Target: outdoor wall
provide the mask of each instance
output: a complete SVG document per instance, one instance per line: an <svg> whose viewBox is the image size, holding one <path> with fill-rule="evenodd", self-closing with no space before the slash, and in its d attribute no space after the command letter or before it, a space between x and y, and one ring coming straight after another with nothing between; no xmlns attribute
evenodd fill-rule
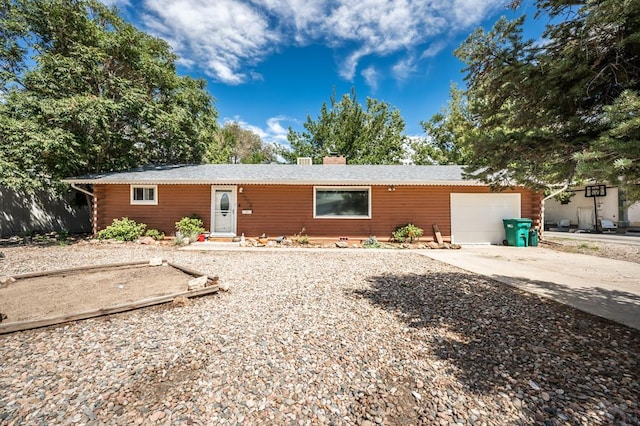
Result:
<svg viewBox="0 0 640 426"><path fill-rule="evenodd" d="M585 197L584 194L584 188L574 188L575 194L568 204L563 204L553 198L546 201L544 211L546 223L556 223L561 219L565 218L570 220L572 225L578 226L578 208L594 209L594 199ZM616 223L620 220L618 217L618 189L615 187L607 187L607 195L604 197L596 197L597 216L599 220L604 219L608 219Z"/></svg>
<svg viewBox="0 0 640 426"><path fill-rule="evenodd" d="M113 219L127 217L140 223L145 223L148 229L157 229L169 236L175 234L175 222L186 216L190 216L195 213L203 220L205 229L209 229L210 225L211 197L211 185L158 185L158 205L130 205L130 184L116 184L114 185L94 185L94 194L97 199L97 229L101 230L112 223Z"/></svg>
<svg viewBox="0 0 640 426"><path fill-rule="evenodd" d="M64 196L52 195L45 192L39 192L32 195L14 191L0 186L0 236L5 237L33 232L45 232L66 230L73 233L90 232L91 228L89 207L87 205L79 206L75 199L75 193L71 193Z"/></svg>
<svg viewBox="0 0 640 426"><path fill-rule="evenodd" d="M244 190L237 192L237 236L243 233L248 237L255 237L264 233L271 237L283 235L292 236L304 229L309 237L336 237L343 236L364 238L374 235L381 239L388 238L397 226L412 223L426 230L424 241L432 237L432 225L436 223L445 239L450 239L451 230L450 211L450 192L488 193L490 188L471 186L396 186L394 191L389 191L388 186L372 186L372 219L313 219L313 185L237 185ZM94 193L97 199L98 230L106 228L115 218L127 217L170 235L175 235L175 222L181 218L195 213L201 217L207 230L211 228L211 185L158 185L158 205L130 205L130 186L126 184L94 185ZM535 226L539 226L539 195L526 190L513 190L522 194L521 217L532 218ZM250 210L252 214L242 214L243 210Z"/></svg>
<svg viewBox="0 0 640 426"><path fill-rule="evenodd" d="M307 235L315 237L336 237L343 236L365 238L373 235L382 240L388 238L397 226L412 223L425 230L425 241L433 236L432 225L436 223L445 239L450 239L451 231L450 208L450 192L489 193L488 187L462 186L395 186L395 191L389 191L388 186L373 186L371 194L372 200L372 219L313 219L313 186L257 185L243 185L243 192L238 194L238 234L243 233L247 236L256 236L264 233L272 237L282 235L292 235L301 231L304 226ZM539 195L525 190L514 190L521 193L521 216L534 219L534 226L539 226ZM242 209L252 211L251 215L242 215Z"/></svg>
<svg viewBox="0 0 640 426"><path fill-rule="evenodd" d="M631 205L628 209L628 217L629 225L635 227L639 227L640 225L640 202L638 202Z"/></svg>

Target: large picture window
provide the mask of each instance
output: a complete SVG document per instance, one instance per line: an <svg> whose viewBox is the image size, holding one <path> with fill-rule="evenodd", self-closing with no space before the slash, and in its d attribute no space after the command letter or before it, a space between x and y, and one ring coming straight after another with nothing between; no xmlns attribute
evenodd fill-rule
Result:
<svg viewBox="0 0 640 426"><path fill-rule="evenodd" d="M157 205L158 203L157 185L131 185L131 204L152 205Z"/></svg>
<svg viewBox="0 0 640 426"><path fill-rule="evenodd" d="M371 200L370 187L314 187L314 218L346 218L365 219L371 217Z"/></svg>

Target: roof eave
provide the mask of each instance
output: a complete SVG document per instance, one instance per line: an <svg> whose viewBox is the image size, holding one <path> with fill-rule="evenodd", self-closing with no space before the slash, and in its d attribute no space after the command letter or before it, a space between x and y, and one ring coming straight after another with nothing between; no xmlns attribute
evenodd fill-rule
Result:
<svg viewBox="0 0 640 426"><path fill-rule="evenodd" d="M121 180L107 179L75 179L71 178L62 180L63 182L71 184L103 184L107 185L116 184L141 185L325 185L332 186L359 185L382 186L386 185L411 186L487 186L486 184L476 180L386 180L382 181L360 180L274 180L272 181L244 179L229 180L225 179L207 180L186 180L152 179Z"/></svg>

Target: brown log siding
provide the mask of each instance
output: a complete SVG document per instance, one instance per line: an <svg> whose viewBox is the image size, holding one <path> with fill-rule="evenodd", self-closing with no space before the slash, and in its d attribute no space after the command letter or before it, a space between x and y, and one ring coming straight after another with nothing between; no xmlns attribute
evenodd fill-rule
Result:
<svg viewBox="0 0 640 426"><path fill-rule="evenodd" d="M206 229L210 228L211 204L211 185L158 185L158 205L130 205L130 184L115 184L113 185L94 185L94 194L97 199L98 229L102 229L111 224L114 218L127 217L136 221L147 224L147 229L157 229L168 235L175 235L175 223L183 217L196 213L203 221Z"/></svg>
<svg viewBox="0 0 640 426"><path fill-rule="evenodd" d="M263 233L273 237L281 235L291 236L304 228L310 237L334 237L345 236L355 238L363 238L374 235L383 240L389 237L397 226L412 223L426 230L424 240L432 239L432 225L437 223L443 236L449 240L451 232L450 211L450 193L490 193L489 188L473 186L396 186L394 191L389 191L387 186L371 186L372 219L313 219L313 185L237 185L244 190L237 193L237 235L243 233L248 237L254 237ZM115 185L96 185L94 191L97 198L98 228L102 229L114 219L125 216L171 235L175 232L174 224L182 217L196 213L203 219L206 230L211 228L211 185L158 185L158 206L130 205L130 185ZM535 227L540 225L540 195L524 189L504 191L521 193L521 216L533 219ZM242 210L251 210L252 214L242 214Z"/></svg>

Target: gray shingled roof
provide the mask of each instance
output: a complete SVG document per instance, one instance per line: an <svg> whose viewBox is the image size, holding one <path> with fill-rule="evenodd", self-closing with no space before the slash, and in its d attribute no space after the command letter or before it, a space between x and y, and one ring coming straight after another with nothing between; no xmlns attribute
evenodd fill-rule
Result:
<svg viewBox="0 0 640 426"><path fill-rule="evenodd" d="M485 185L475 180L464 180L462 174L463 166L452 165L442 166L392 165L295 165L261 164L257 165L207 164L149 167L123 172L89 175L65 179L65 182L79 184L290 184L301 185L305 184L324 185Z"/></svg>

